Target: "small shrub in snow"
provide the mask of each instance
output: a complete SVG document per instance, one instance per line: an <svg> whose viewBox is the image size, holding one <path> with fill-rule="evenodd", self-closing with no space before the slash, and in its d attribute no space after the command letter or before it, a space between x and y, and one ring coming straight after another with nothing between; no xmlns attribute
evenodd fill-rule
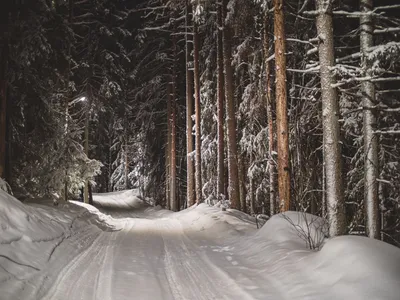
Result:
<svg viewBox="0 0 400 300"><path fill-rule="evenodd" d="M256 221L257 229L261 228L269 219L270 217L268 215L262 214L257 214L255 220L256 218Z"/></svg>
<svg viewBox="0 0 400 300"><path fill-rule="evenodd" d="M307 248L314 250L319 250L324 243L325 239L329 237L328 234L328 223L323 219L317 216L305 213L291 214L283 213L282 217L291 224L299 237L306 242Z"/></svg>
<svg viewBox="0 0 400 300"><path fill-rule="evenodd" d="M0 179L0 190L2 190L6 192L11 195L13 194L10 186L6 181L1 178Z"/></svg>

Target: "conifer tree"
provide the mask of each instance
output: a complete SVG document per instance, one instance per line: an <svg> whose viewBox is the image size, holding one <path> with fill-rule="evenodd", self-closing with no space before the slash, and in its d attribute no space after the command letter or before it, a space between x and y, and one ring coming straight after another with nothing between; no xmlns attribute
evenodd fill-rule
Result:
<svg viewBox="0 0 400 300"><path fill-rule="evenodd" d="M277 130L277 141L278 163L278 187L280 206L280 211L283 212L290 209L290 171L289 148L289 133L287 111L286 62L286 43L284 15L284 5L283 0L274 0L274 24L275 46L275 54L276 86L276 98Z"/></svg>

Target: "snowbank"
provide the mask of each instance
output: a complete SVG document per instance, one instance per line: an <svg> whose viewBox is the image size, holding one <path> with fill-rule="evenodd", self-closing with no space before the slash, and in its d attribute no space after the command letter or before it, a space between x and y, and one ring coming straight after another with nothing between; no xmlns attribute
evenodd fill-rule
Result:
<svg viewBox="0 0 400 300"><path fill-rule="evenodd" d="M319 249L323 244L328 235L328 225L323 218L306 213L302 213L291 211L289 211L282 214L275 215L258 231L257 236L261 239L268 240L275 243L282 244L289 244L293 247L301 249Z"/></svg>
<svg viewBox="0 0 400 300"><path fill-rule="evenodd" d="M26 205L3 191L0 192L0 299L41 299L35 294L40 293L40 286L46 282L51 282L59 270L81 250L89 246L102 230L111 228L86 209L70 204L64 204L56 207L34 204ZM86 238L77 243L77 235L78 231L80 238Z"/></svg>
<svg viewBox="0 0 400 300"><path fill-rule="evenodd" d="M268 279L266 283L283 292L285 296L276 296L276 299L339 300L343 299L362 300L368 299L387 300L400 300L400 249L386 243L364 237L352 236L343 236L329 239L327 224L324 219L310 214L295 212L288 212L273 216L261 229L257 230L254 218L235 210L222 211L215 207L211 207L205 204L201 204L180 212L166 214L165 217L179 220L187 234L198 233L210 241L216 241L220 244L219 251L224 252L228 251L229 258L236 256L236 261L239 257L246 258L240 262L242 269L255 269L257 276Z"/></svg>
<svg viewBox="0 0 400 300"><path fill-rule="evenodd" d="M135 209L142 208L148 206L146 202L141 199L140 194L138 189L132 189L134 190L129 190L106 193L98 194L93 194L93 201L96 206L103 207L119 209Z"/></svg>
<svg viewBox="0 0 400 300"><path fill-rule="evenodd" d="M240 254L247 257L250 262L259 266L261 274L270 278L283 287L291 299L342 299L363 300L367 299L392 300L400 300L400 249L389 244L365 237L353 236L342 236L327 240L327 226L323 219L309 214L293 212L273 216L257 233L237 241L234 245Z"/></svg>
<svg viewBox="0 0 400 300"><path fill-rule="evenodd" d="M230 238L240 236L250 232L253 232L256 228L255 218L239 211L229 209L223 212L220 208L212 207L203 203L202 204L193 206L180 212L174 213L171 217L177 218L181 222L183 227L188 231L196 231L203 232L205 235L212 234L214 238Z"/></svg>

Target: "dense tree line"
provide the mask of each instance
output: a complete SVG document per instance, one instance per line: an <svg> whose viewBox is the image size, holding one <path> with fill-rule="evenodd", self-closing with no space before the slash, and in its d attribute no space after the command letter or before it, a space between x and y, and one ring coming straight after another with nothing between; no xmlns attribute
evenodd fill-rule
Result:
<svg viewBox="0 0 400 300"><path fill-rule="evenodd" d="M390 178L395 178L398 171L394 151L398 133L396 129L398 117L398 91L395 87L399 67L395 60L399 53L398 28L399 21L394 10L400 9L394 1L386 1L375 8L371 2L307 1L302 2L260 1L154 1L144 3L142 9L150 25L143 25L143 32L156 31L171 41L173 36L181 36L186 33L186 40L178 38L178 47L183 48L185 41L192 56L184 58L184 51L180 51L180 61L186 60L187 70L179 66L177 71L193 82L185 90L194 91L186 96L183 85L174 92L175 104L184 109L183 97L187 97L187 125L186 138L183 125L185 114L171 116L167 109L166 120L173 120L177 129L173 138L189 140L187 167L167 158L176 154L169 148L170 142L166 140L166 172L167 200L174 201L174 197L193 203L193 199L213 203L217 201L253 214L263 213L272 214L280 210L295 209L329 217L332 235L346 233L364 234L396 243L398 239L396 181L388 178L387 165L391 165ZM171 193L168 187L172 184L176 168L180 182L187 178L176 192ZM193 162L201 177L191 175ZM197 109L198 94L200 88L200 122ZM201 183L202 189L200 195L194 182ZM190 126L194 128L195 141L190 142L192 138ZM185 11L193 11L192 15L185 15ZM195 83L198 75L200 83ZM187 204L180 203L181 208Z"/></svg>
<svg viewBox="0 0 400 300"><path fill-rule="evenodd" d="M173 0L124 1L98 0L12 1L3 9L0 56L1 136L1 173L21 195L39 195L66 192L73 194L90 181L97 192L140 186L145 194L169 209L177 210L202 202L225 205L253 214L273 214L291 209L328 217L331 235L347 233L364 234L396 244L400 241L399 195L400 153L398 147L400 112L399 93L400 20L397 16L400 8L396 1L387 0L374 3L370 0L355 1Z"/></svg>

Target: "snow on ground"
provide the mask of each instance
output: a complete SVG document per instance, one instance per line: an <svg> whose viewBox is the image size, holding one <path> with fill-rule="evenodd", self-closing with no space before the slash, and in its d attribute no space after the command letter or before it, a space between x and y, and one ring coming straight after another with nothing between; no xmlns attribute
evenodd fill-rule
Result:
<svg viewBox="0 0 400 300"><path fill-rule="evenodd" d="M67 204L57 207L34 204L26 205L4 192L0 190L0 299L39 299L42 292L50 286L55 279L54 275L60 270L83 249L89 245L103 231L112 230L113 228L99 220L97 215L91 214L85 209L71 204Z"/></svg>
<svg viewBox="0 0 400 300"><path fill-rule="evenodd" d="M381 242L362 237L346 236L326 240L326 226L322 219L311 215L292 212L272 217L261 229L256 229L255 219L235 210L225 211L203 204L175 213L151 207L143 201L136 190L96 195L94 201L97 208L81 203L69 203L57 208L35 204L25 205L0 191L0 299L52 299L56 300L71 299L191 299L195 300L208 299L316 299L346 299L359 300L363 299L400 300L400 249Z"/></svg>

